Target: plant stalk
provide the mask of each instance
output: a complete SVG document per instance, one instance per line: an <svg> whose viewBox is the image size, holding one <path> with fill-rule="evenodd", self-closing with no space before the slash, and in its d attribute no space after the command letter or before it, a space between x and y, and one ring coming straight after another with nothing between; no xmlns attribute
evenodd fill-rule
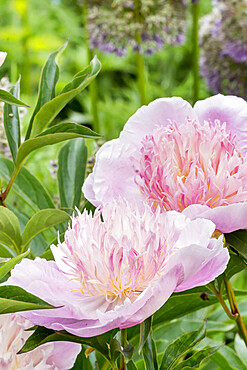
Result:
<svg viewBox="0 0 247 370"><path fill-rule="evenodd" d="M192 55L193 62L192 60L193 66L193 103L194 105L199 98L199 84L200 80L199 71L199 0L195 1L192 1L192 17L193 21L192 38L193 52L192 50L193 56Z"/></svg>
<svg viewBox="0 0 247 370"><path fill-rule="evenodd" d="M98 110L98 88L97 81L95 80L89 84L89 92L91 104L91 112L93 120L93 130L98 133L100 133L100 126ZM89 46L88 22L87 13L87 3L88 2L84 1L83 6L83 15L85 34L85 39L86 43L87 53L88 64L89 64L93 57L93 53Z"/></svg>
<svg viewBox="0 0 247 370"><path fill-rule="evenodd" d="M122 350L126 347L127 343L127 329L121 329L121 346ZM125 359L123 355L121 355L120 358L120 370L126 370L126 364Z"/></svg>
<svg viewBox="0 0 247 370"><path fill-rule="evenodd" d="M223 274L224 283L225 285L226 291L228 298L232 314L236 317L235 320L239 330L239 332L241 336L245 343L245 344L247 348L247 331L244 323L240 313L238 307L234 291L230 282L227 278L225 274Z"/></svg>
<svg viewBox="0 0 247 370"><path fill-rule="evenodd" d="M143 55L141 49L141 35L140 31L136 31L136 40L138 47L136 58L137 66L137 77L140 102L141 105L146 105L148 101L147 100L146 82L145 71L145 67ZM140 10L141 4L140 0L135 0L135 13L136 23L138 24L140 21Z"/></svg>

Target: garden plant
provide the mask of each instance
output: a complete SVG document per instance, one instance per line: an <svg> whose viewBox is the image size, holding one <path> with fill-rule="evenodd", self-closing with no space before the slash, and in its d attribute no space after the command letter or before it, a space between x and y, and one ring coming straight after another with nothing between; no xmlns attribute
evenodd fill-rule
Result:
<svg viewBox="0 0 247 370"><path fill-rule="evenodd" d="M186 1L112 0L46 1L43 9L34 1L20 0L11 2L11 11L2 3L4 33L10 38L15 28L24 30L20 39L11 39L22 54L19 62L6 41L0 45L0 163L0 369L149 370L197 369L212 370L247 370L247 155L246 36L241 27L247 20L247 1ZM34 45L42 45L42 30L46 27L39 18L39 12L43 12L50 21L47 29L53 36L54 50L35 49ZM38 84L28 74L39 69L45 56ZM70 40L66 42L61 22L69 26ZM31 10L36 14L37 24L30 18Z"/></svg>

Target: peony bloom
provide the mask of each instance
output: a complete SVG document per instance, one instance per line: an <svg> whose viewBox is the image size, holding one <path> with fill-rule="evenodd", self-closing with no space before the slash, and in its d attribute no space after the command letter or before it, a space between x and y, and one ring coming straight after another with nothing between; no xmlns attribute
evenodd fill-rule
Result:
<svg viewBox="0 0 247 370"><path fill-rule="evenodd" d="M0 52L0 66L3 64L7 55L7 53L5 52Z"/></svg>
<svg viewBox="0 0 247 370"><path fill-rule="evenodd" d="M45 344L27 353L17 355L17 353L22 347L27 339L32 333L32 331L24 331L34 325L18 314L8 314L6 315L0 315L0 366L1 370L24 370L22 369L31 370L35 369L38 370L63 370L70 369L73 365L77 356L81 349L81 346L75 343L59 342Z"/></svg>
<svg viewBox="0 0 247 370"><path fill-rule="evenodd" d="M86 198L96 205L112 200L120 195L130 201L136 200L141 208L145 201L154 209L158 206L165 211L174 210L184 213L191 218L200 217L210 219L216 224L216 228L224 233L247 227L247 103L243 99L232 96L217 95L202 101L198 101L193 108L184 100L176 97L159 99L139 109L127 122L119 138L106 143L101 147L96 156L96 162L93 172L86 180L82 190Z"/></svg>
<svg viewBox="0 0 247 370"><path fill-rule="evenodd" d="M94 216L85 212L72 217L72 226L65 232L65 241L57 246L51 246L55 261L48 261L38 258L34 260L25 259L13 269L7 284L17 285L60 308L52 310L44 310L25 312L21 314L36 324L56 330L66 330L74 335L86 337L98 335L114 328L126 328L142 322L162 306L172 293L206 284L223 272L229 259L228 249L223 248L222 237L215 239L211 238L216 226L209 220L199 219L192 221L182 214L173 211L165 213L158 209L153 213L148 205L143 212L135 211L125 202L119 199L118 203L106 204L102 210L96 209Z"/></svg>

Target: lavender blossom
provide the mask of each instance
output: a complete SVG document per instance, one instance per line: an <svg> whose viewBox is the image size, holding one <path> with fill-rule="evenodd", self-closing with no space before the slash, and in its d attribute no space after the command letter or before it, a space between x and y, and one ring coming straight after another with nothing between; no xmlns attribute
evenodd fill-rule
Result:
<svg viewBox="0 0 247 370"><path fill-rule="evenodd" d="M200 40L202 49L200 63L202 76L204 77L209 88L215 93L219 92L236 95L246 98L247 94L247 38L245 30L246 17L247 13L247 0L241 0L237 1L233 0L226 1L218 0L213 3L214 7L211 13L202 18L200 34Z"/></svg>
<svg viewBox="0 0 247 370"><path fill-rule="evenodd" d="M186 26L185 17L185 9L188 3L183 0L142 0L118 0L110 1L108 0L99 2L95 0L88 2L88 28L90 47L93 49L98 49L105 53L114 53L121 56L125 54L128 46L134 51L148 54L152 54L160 50L166 44L176 45L184 43Z"/></svg>

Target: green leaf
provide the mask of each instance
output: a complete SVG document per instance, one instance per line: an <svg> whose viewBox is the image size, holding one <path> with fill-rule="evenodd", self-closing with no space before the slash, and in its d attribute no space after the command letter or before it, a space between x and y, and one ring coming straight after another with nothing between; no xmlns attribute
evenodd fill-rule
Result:
<svg viewBox="0 0 247 370"><path fill-rule="evenodd" d="M126 368L127 366L127 370L137 370L137 368L132 360L131 360L127 363Z"/></svg>
<svg viewBox="0 0 247 370"><path fill-rule="evenodd" d="M80 201L81 197L81 188L83 184L85 176L85 172L87 163L87 148L85 144L85 140L81 138L71 140L62 147L59 153L58 160L58 171L57 175L59 188L60 204L61 208L75 209L75 207L79 208Z"/></svg>
<svg viewBox="0 0 247 370"><path fill-rule="evenodd" d="M165 370L173 369L177 368L175 366L179 359L184 355L198 343L206 336L206 329L204 324L199 330L189 332L183 335L172 343L167 347L161 362L160 370L164 369Z"/></svg>
<svg viewBox="0 0 247 370"><path fill-rule="evenodd" d="M20 167L27 156L33 151L40 148L48 145L52 145L66 140L75 138L80 137L84 137L99 138L100 136L88 128L74 123L62 123L53 126L45 131L40 135L34 138L29 139L24 142L19 148L17 155L16 162L16 168Z"/></svg>
<svg viewBox="0 0 247 370"><path fill-rule="evenodd" d="M153 327L163 322L166 322L176 318L178 318L187 314L209 306L213 304L218 303L218 299L205 287L201 287L178 293L172 295L166 303L154 314L153 319Z"/></svg>
<svg viewBox="0 0 247 370"><path fill-rule="evenodd" d="M111 361L114 363L116 363L117 359L119 358L120 354L122 355L121 345L117 339L113 338L110 343L110 353Z"/></svg>
<svg viewBox="0 0 247 370"><path fill-rule="evenodd" d="M146 340L142 349L142 351L145 367L146 370L158 370L157 352L156 349L155 342L154 342L152 337L151 332L150 332Z"/></svg>
<svg viewBox="0 0 247 370"><path fill-rule="evenodd" d="M26 251L26 252L11 259L4 263L4 265L0 267L0 280L18 263L25 257L29 254L29 250Z"/></svg>
<svg viewBox="0 0 247 370"><path fill-rule="evenodd" d="M224 234L226 241L226 243L232 247L234 251L237 251L243 258L247 260L247 230L238 230L236 231L228 234Z"/></svg>
<svg viewBox="0 0 247 370"><path fill-rule="evenodd" d="M87 345L94 348L102 354L104 358L110 361L109 350L108 346L109 344L108 340L110 339L112 333L108 333L97 336L85 338L76 336L69 333L65 331L54 331L50 329L43 327L38 327L35 331L27 340L19 353L24 353L32 350L41 345L45 343L57 341L65 341L78 343Z"/></svg>
<svg viewBox="0 0 247 370"><path fill-rule="evenodd" d="M41 107L55 97L55 89L59 76L59 69L55 61L58 54L67 46L68 42L66 42L63 46L56 51L50 54L45 64L42 69L39 86L38 99L34 111L30 120L25 140L27 140L30 136L34 119L36 114L41 108Z"/></svg>
<svg viewBox="0 0 247 370"><path fill-rule="evenodd" d="M82 346L82 350L81 351L77 357L77 358L71 370L94 370L94 368L89 358L86 358L85 353L85 348L86 347Z"/></svg>
<svg viewBox="0 0 247 370"><path fill-rule="evenodd" d="M222 346L218 346L214 347L205 347L204 349L200 350L194 352L192 356L176 365L175 369L178 370L185 369L183 368L189 369L198 368L203 360L207 359L210 356L217 352Z"/></svg>
<svg viewBox="0 0 247 370"><path fill-rule="evenodd" d="M45 210L41 210L31 217L31 218L26 225L22 235L22 248L24 251L24 249L36 235L54 226L69 220L69 215L65 212L61 210L55 209L43 209Z"/></svg>
<svg viewBox="0 0 247 370"><path fill-rule="evenodd" d="M12 187L12 191L13 191L28 204L35 210L50 208L56 208L50 196L44 187L39 181L39 180L32 175L26 168L21 168L19 173ZM14 170L14 166L13 162L5 158L0 158L0 177L8 183Z"/></svg>
<svg viewBox="0 0 247 370"><path fill-rule="evenodd" d="M13 212L12 212L7 208L0 206L0 242L10 247L14 247L15 251L18 253L21 242L20 225L18 219Z"/></svg>
<svg viewBox="0 0 247 370"><path fill-rule="evenodd" d="M6 285L4 286L0 286L0 314L12 313L21 311L41 309L49 309L56 308L51 305L45 302L39 298L27 292L23 289L16 286L12 286Z"/></svg>
<svg viewBox="0 0 247 370"><path fill-rule="evenodd" d="M130 361L131 361L132 358L134 353L134 347L130 344L129 344L123 349L122 353L123 352L125 358L126 364Z"/></svg>
<svg viewBox="0 0 247 370"><path fill-rule="evenodd" d="M229 281L232 276L233 276L244 269L246 266L246 264L242 258L234 253L230 252L230 259L228 263L227 267L223 274L221 274L217 279L218 283L218 285L221 291L223 290L224 281L223 280L223 275L224 273Z"/></svg>
<svg viewBox="0 0 247 370"><path fill-rule="evenodd" d="M217 364L220 368L220 369L229 370L247 370L247 367L237 355L234 350L228 347L229 346L224 346L218 351L214 354L212 355L211 360Z"/></svg>
<svg viewBox="0 0 247 370"><path fill-rule="evenodd" d="M70 101L88 86L92 80L96 77L100 70L101 65L96 56L95 56L90 65L76 75L70 84L66 85L61 94L57 96L47 103L43 105L39 111L36 115L34 119L31 133L31 137L34 137L42 132L53 120L64 107Z"/></svg>
<svg viewBox="0 0 247 370"><path fill-rule="evenodd" d="M0 89L0 101L2 101L11 105L13 105L29 107L28 105L19 100L14 96L10 93L4 90Z"/></svg>
<svg viewBox="0 0 247 370"><path fill-rule="evenodd" d="M14 162L15 162L18 149L20 145L20 140L21 136L20 131L20 124L18 108L17 106L10 105L6 103L4 106L4 126L6 135L10 149ZM20 78L16 83L11 89L10 91L17 99L19 95L19 90Z"/></svg>
<svg viewBox="0 0 247 370"><path fill-rule="evenodd" d="M140 337L138 350L139 356L145 343L149 335L152 328L152 316L151 316L145 320L145 321L140 324Z"/></svg>
<svg viewBox="0 0 247 370"><path fill-rule="evenodd" d="M237 333L235 337L234 343L234 347L237 354L241 360L244 364L247 364L247 348L243 339L240 337L238 333Z"/></svg>

